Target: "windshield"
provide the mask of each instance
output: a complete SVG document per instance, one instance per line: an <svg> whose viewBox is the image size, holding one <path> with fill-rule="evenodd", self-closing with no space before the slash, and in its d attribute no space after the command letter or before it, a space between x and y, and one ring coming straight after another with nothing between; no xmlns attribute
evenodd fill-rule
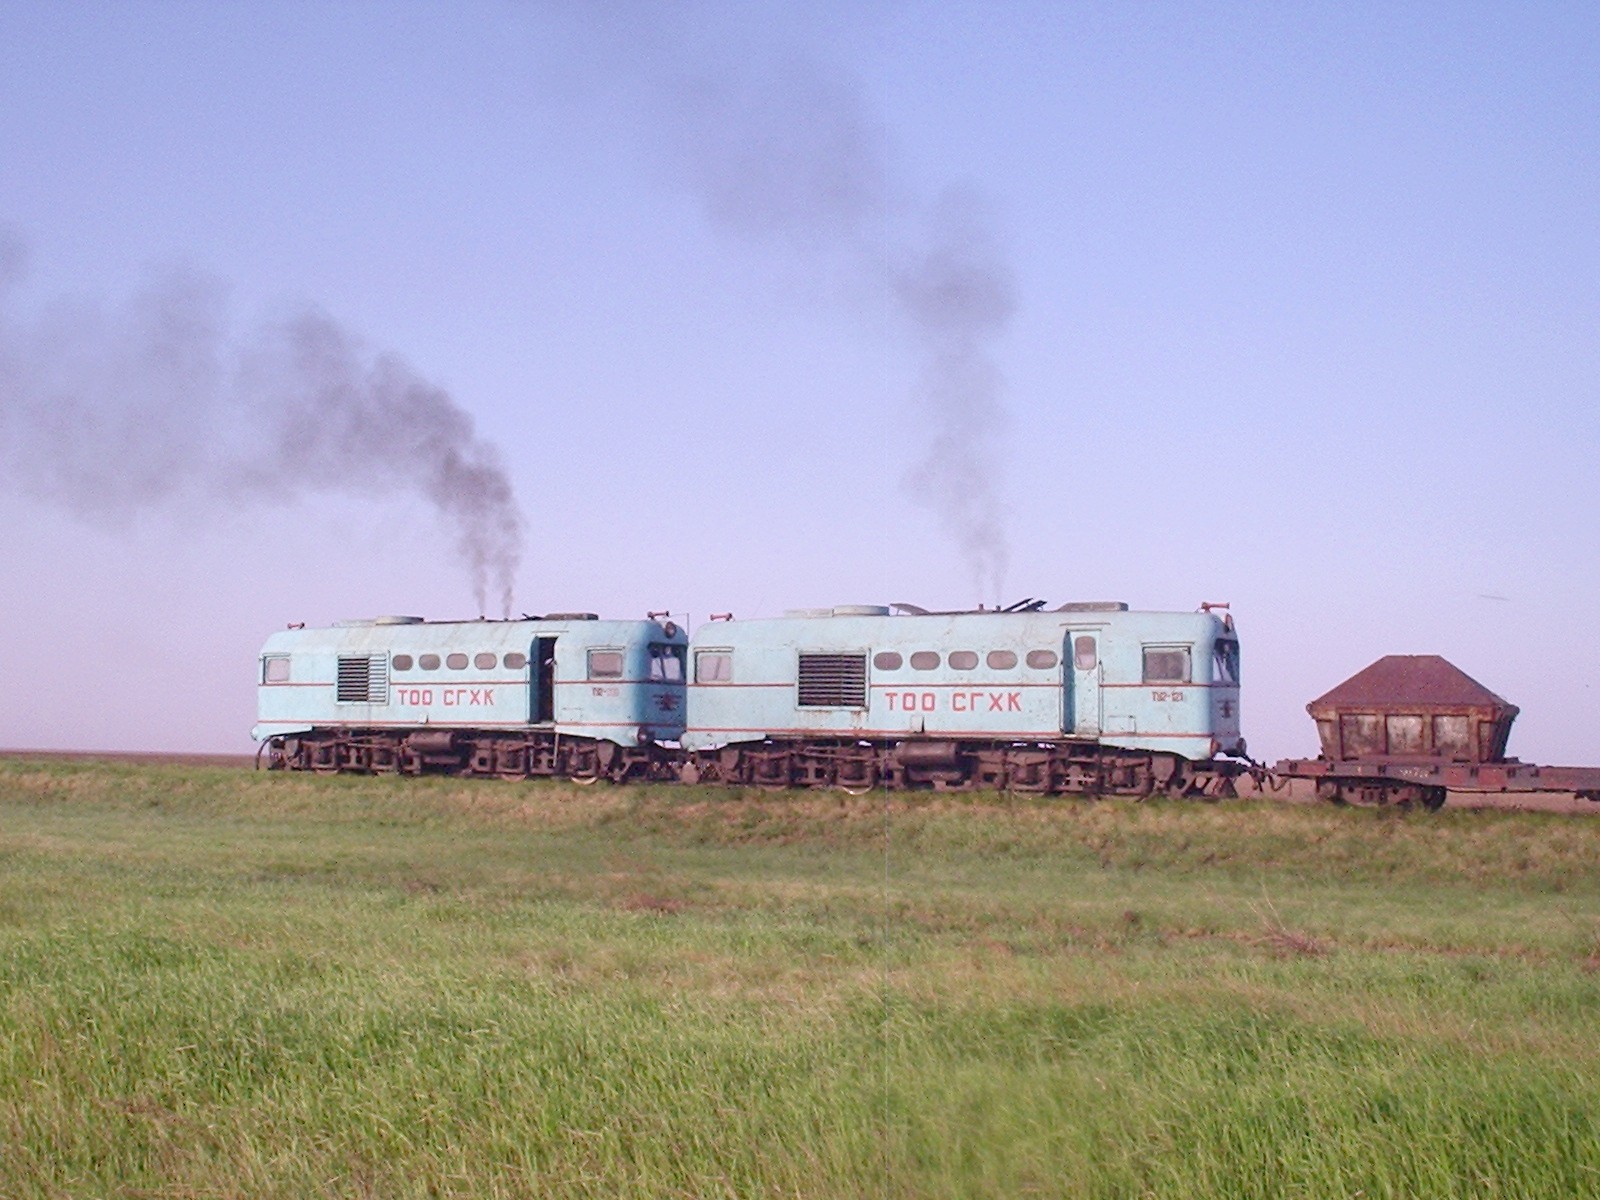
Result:
<svg viewBox="0 0 1600 1200"><path fill-rule="evenodd" d="M684 679L685 646L680 645L658 643L651 643L650 648L650 678L655 681L680 682Z"/></svg>
<svg viewBox="0 0 1600 1200"><path fill-rule="evenodd" d="M1235 640L1219 640L1215 643L1214 654L1214 683L1238 684L1240 680L1240 656L1239 643Z"/></svg>

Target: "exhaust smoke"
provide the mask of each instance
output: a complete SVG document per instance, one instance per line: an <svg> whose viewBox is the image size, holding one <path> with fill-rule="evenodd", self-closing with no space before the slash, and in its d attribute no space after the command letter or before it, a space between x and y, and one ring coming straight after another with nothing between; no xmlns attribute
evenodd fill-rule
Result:
<svg viewBox="0 0 1600 1200"><path fill-rule="evenodd" d="M375 351L327 315L310 309L238 334L231 328L222 287L189 273L170 273L112 310L55 304L26 324L10 311L25 254L20 238L0 233L0 454L8 481L101 527L120 528L148 510L203 512L216 506L283 504L320 493L373 497L413 492L429 502L449 529L482 614L492 600L509 616L523 520L497 450L474 433L472 418L441 388L423 378L393 352Z"/></svg>
<svg viewBox="0 0 1600 1200"><path fill-rule="evenodd" d="M978 596L996 602L1002 594L1008 553L1005 514L994 461L995 445L1006 423L1003 380L993 349L1015 310L1013 281L982 199L974 189L949 187L930 204L905 206L906 189L892 170L888 139L849 77L801 58L781 57L756 74L748 64L684 65L691 56L681 52L665 57L652 82L659 100L652 110L665 115L679 181L695 195L713 227L731 236L776 243L813 260L822 271L842 270L864 304L893 312L921 361L912 400L926 433L925 450L902 481L908 496L930 509L959 548Z"/></svg>

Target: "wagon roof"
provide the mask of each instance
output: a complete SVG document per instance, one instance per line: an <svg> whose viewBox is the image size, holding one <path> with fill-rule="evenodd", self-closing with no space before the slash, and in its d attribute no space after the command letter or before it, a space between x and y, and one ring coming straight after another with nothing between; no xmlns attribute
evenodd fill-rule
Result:
<svg viewBox="0 0 1600 1200"><path fill-rule="evenodd" d="M1516 712L1513 706L1439 655L1390 655L1376 661L1308 705L1309 709L1389 708L1401 705L1443 707L1491 707Z"/></svg>

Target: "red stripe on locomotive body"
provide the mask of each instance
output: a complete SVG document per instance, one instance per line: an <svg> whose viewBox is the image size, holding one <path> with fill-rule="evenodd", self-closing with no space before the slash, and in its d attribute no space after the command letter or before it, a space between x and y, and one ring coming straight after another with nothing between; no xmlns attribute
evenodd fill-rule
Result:
<svg viewBox="0 0 1600 1200"><path fill-rule="evenodd" d="M720 689L757 689L792 688L796 686L795 680L784 682L761 683L751 682L726 682L720 681L690 682L687 686L691 688Z"/></svg>
<svg viewBox="0 0 1600 1200"><path fill-rule="evenodd" d="M1049 683L1023 683L982 679L953 682L933 682L918 680L887 683L873 682L868 685L870 690L895 690L973 689L984 688L1011 690L1028 689L1059 690L1062 686L1059 682ZM688 686L707 689L736 688L795 688L798 681L788 680L774 683L727 683L715 682L695 683Z"/></svg>
<svg viewBox="0 0 1600 1200"><path fill-rule="evenodd" d="M878 690L906 691L948 689L971 690L989 689L1008 691L1030 689L1061 690L1061 682L1032 683L975 679L957 682L928 682L914 679L903 682L889 683L871 683L869 689Z"/></svg>
<svg viewBox="0 0 1600 1200"><path fill-rule="evenodd" d="M1169 690L1173 689L1218 690L1238 690L1241 685L1234 683L1108 683L1103 682L1098 685L1101 689L1154 689Z"/></svg>
<svg viewBox="0 0 1600 1200"><path fill-rule="evenodd" d="M290 725L298 727L352 729L379 728L397 728L423 730L439 729L516 728L547 731L557 727L568 728L606 728L633 729L639 727L669 729L678 728L674 723L619 721L559 721L536 723L525 721L469 721L463 722L431 721L424 725L414 721L394 721L366 720L342 722L319 722L305 719L262 719L257 721L258 725Z"/></svg>
<svg viewBox="0 0 1600 1200"><path fill-rule="evenodd" d="M919 690L984 688L1061 690L1064 686L1063 681L1034 682L1015 682L1006 680L976 679L953 682L935 682L912 679L900 682L871 682L868 686L870 690ZM1097 686L1103 689L1199 689L1239 690L1240 684L1208 683L1157 684L1147 683L1113 683L1101 682ZM692 688L727 689L793 688L797 685L795 679L776 682L691 682L687 686Z"/></svg>
<svg viewBox="0 0 1600 1200"><path fill-rule="evenodd" d="M681 681L649 679L593 678L574 680L556 680L552 682L556 687L567 686L654 686L665 687L682 686Z"/></svg>
<svg viewBox="0 0 1600 1200"><path fill-rule="evenodd" d="M1103 733L1087 737L1061 731L1045 731L1029 732L1012 729L995 731L949 730L934 733L894 729L774 729L696 726L692 730L697 734L720 734L741 733L777 737L795 736L812 738L823 737L838 740L866 740L892 738L925 737L931 740L947 741L986 738L1016 742L1042 742L1068 740L1087 741L1133 741L1149 739L1204 739L1212 736L1210 731L1188 732L1144 732L1107 735Z"/></svg>
<svg viewBox="0 0 1600 1200"><path fill-rule="evenodd" d="M260 725L279 725L310 726L314 728L403 728L420 730L439 728L497 728L534 727L525 721L491 721L487 720L463 722L431 721L424 725L416 721L400 721L365 719L359 720L325 721L303 718L266 718L256 721ZM614 722L609 724L620 727L628 723Z"/></svg>
<svg viewBox="0 0 1600 1200"><path fill-rule="evenodd" d="M532 681L527 677L507 680L472 678L441 678L431 673L424 678L416 680L391 676L391 686L417 687L441 684L488 687L515 687L527 685ZM678 681L629 679L582 679L578 680L555 680L552 685L560 687L603 685L608 686L654 686L673 687ZM336 682L331 681L261 682L258 687L284 688L334 687ZM768 686L764 685L732 685L737 686Z"/></svg>

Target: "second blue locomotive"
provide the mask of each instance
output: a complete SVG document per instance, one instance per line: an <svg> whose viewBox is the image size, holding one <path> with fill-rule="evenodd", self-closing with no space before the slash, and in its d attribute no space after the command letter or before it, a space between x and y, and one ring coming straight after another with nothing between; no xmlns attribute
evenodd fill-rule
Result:
<svg viewBox="0 0 1600 1200"><path fill-rule="evenodd" d="M798 611L779 619L711 622L697 629L690 648L689 718L683 738L687 773L695 778L764 785L980 787L1025 792L1222 794L1239 765L1218 757L1245 755L1240 728L1239 643L1230 617L1206 609L1191 613L1133 612L1123 603L1068 604L1047 612L1033 601L1012 609L933 614L909 605Z"/></svg>

